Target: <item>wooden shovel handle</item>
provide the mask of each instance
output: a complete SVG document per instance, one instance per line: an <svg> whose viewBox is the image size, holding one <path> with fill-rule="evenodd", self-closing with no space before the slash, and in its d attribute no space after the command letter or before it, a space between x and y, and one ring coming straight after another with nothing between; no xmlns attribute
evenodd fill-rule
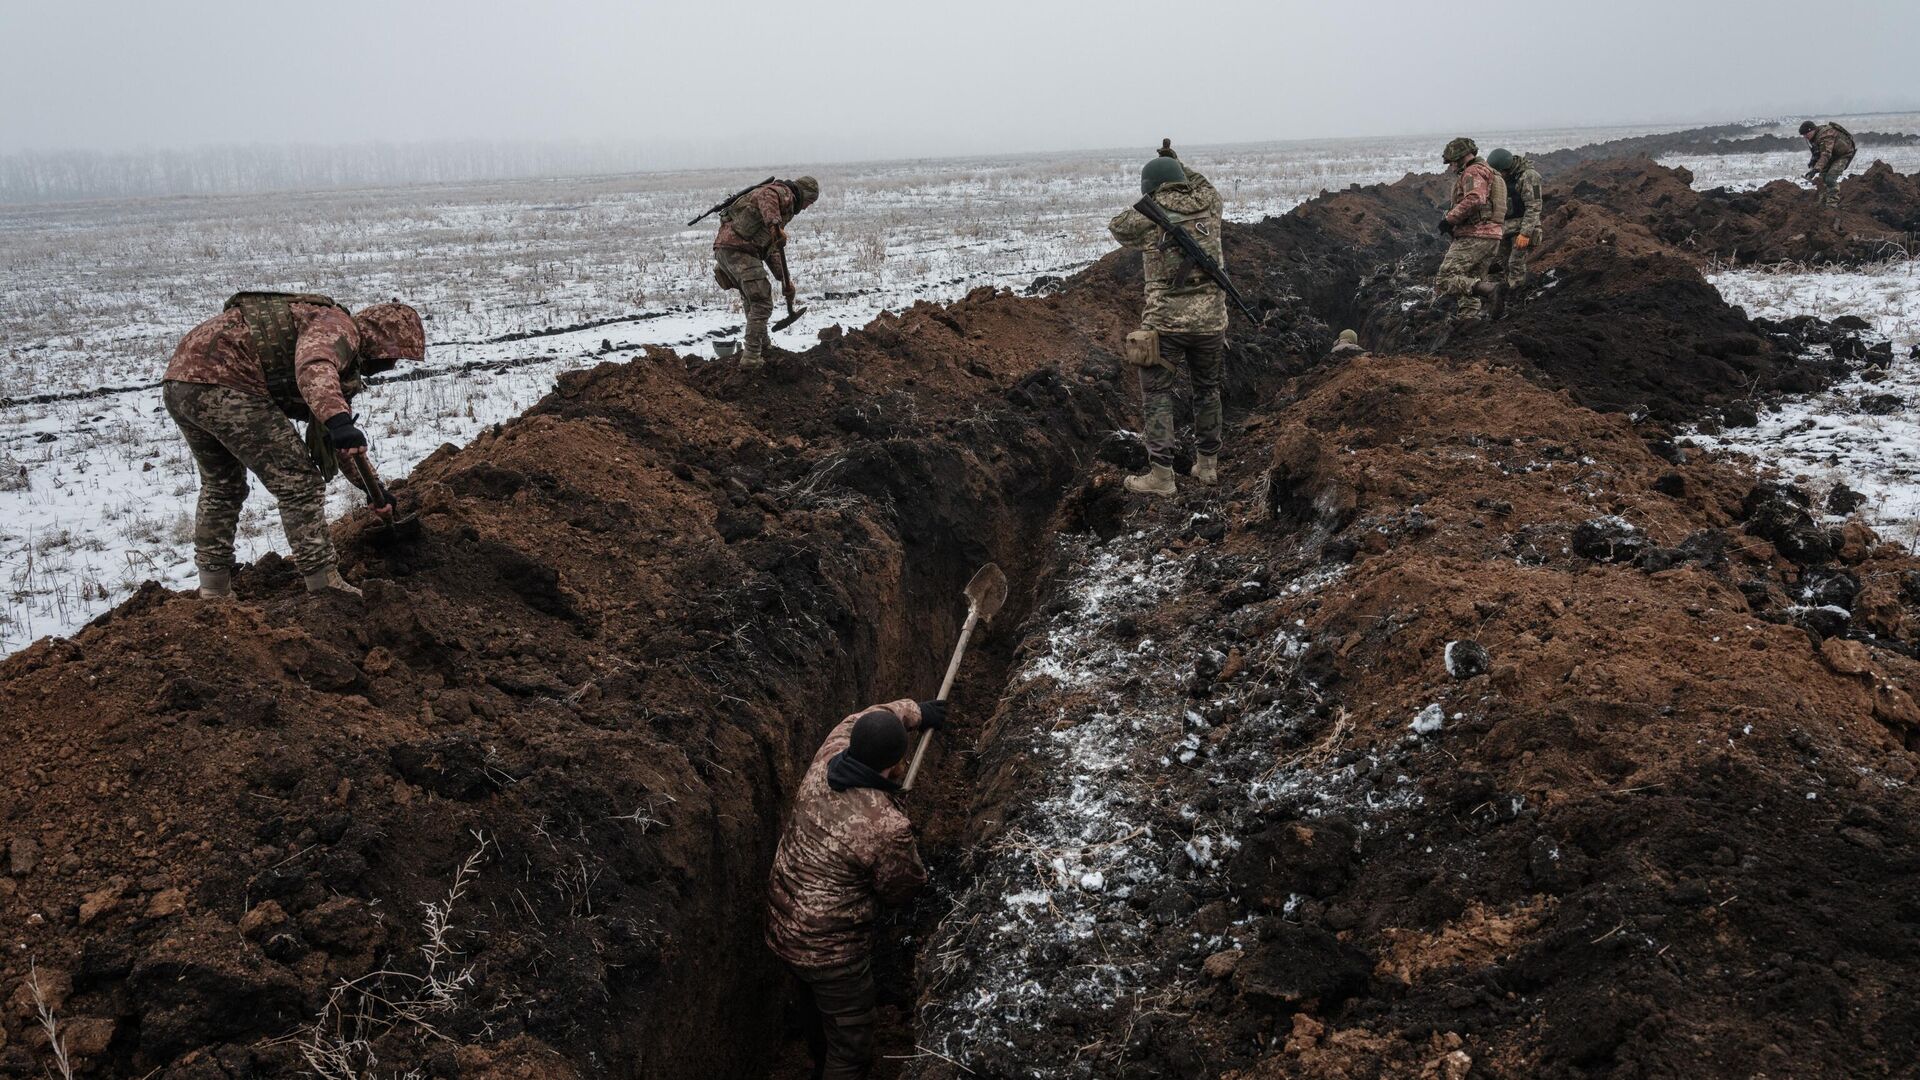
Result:
<svg viewBox="0 0 1920 1080"><path fill-rule="evenodd" d="M971 636L978 622L978 607L970 607L963 628L936 700L945 700L949 696ZM908 773L902 785L902 792L911 790L925 754L931 732L922 729Z"/></svg>

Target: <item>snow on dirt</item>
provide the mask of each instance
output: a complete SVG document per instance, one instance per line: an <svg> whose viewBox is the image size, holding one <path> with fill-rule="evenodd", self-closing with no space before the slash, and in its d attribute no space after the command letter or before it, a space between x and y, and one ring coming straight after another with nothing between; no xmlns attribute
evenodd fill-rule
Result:
<svg viewBox="0 0 1920 1080"><path fill-rule="evenodd" d="M1746 453L1820 492L1843 482L1868 498L1859 512L1884 538L1911 545L1920 542L1920 356L1920 261L1901 259L1863 270L1785 268L1725 271L1709 278L1729 301L1745 307L1752 316L1778 319L1807 314L1826 319L1853 316L1867 321L1869 337L1889 339L1894 345L1892 363L1883 369L1871 366L1822 393L1788 400L1761 412L1756 426L1694 436L1701 445Z"/></svg>

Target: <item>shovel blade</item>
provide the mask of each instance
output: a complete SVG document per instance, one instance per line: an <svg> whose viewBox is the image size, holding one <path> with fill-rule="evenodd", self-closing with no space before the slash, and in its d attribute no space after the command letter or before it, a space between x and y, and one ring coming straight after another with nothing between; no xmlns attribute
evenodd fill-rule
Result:
<svg viewBox="0 0 1920 1080"><path fill-rule="evenodd" d="M790 326L807 313L808 309L803 307L790 313L772 324L770 331L776 331L783 330Z"/></svg>
<svg viewBox="0 0 1920 1080"><path fill-rule="evenodd" d="M977 572L965 587L965 594L974 613L982 620L988 620L1003 606L1008 594L1008 581L1003 571L996 564L988 563Z"/></svg>

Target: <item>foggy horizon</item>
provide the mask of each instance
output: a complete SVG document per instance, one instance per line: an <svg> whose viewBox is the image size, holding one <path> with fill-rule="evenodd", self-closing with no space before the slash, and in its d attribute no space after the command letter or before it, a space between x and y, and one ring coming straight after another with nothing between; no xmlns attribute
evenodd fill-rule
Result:
<svg viewBox="0 0 1920 1080"><path fill-rule="evenodd" d="M214 0L153 5L117 0L82 5L25 0L0 11L0 90L16 107L0 133L0 154L149 153L227 147L461 144L646 147L664 170L751 161L851 161L1082 151L1175 141L1211 145L1470 131L1686 124L1817 113L1854 114L1920 108L1920 90L1902 53L1920 34L1920 6L1887 0L1840 0L1813 14L1786 0L1718 0L1690 5L1628 0L1607 7L1604 20L1535 3L1490 0L1480 23L1410 0L1329 9L1312 3L1199 2L1176 13L1136 0L1100 4L988 1L960 11L925 11L866 0L742 5L719 18L690 5L577 0L532 9L492 0L461 4L432 0L402 8L345 0L322 15ZM1835 32L1850 51L1823 70L1809 54L1809 26ZM1200 62L1185 68L1179 49L1147 53L1169 24ZM1539 42L1539 52L1512 57L1516 38Z"/></svg>

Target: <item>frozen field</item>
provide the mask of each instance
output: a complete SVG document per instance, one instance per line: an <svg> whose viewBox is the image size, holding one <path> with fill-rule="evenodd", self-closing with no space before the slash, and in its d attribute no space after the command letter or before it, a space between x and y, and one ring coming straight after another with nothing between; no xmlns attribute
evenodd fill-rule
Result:
<svg viewBox="0 0 1920 1080"><path fill-rule="evenodd" d="M739 327L739 309L710 280L711 220L689 230L682 223L735 188L767 174L704 172L242 197L152 199L0 209L0 597L0 655L48 633L68 633L151 578L176 587L190 582L194 469L152 389L177 338L240 287L325 291L354 307L398 296L428 316L429 369L450 374L374 388L360 406L381 468L398 477L443 442L463 443L484 426L516 415L546 394L558 372L663 344L700 354ZM980 285L1023 287L1037 274L1070 272L1110 249L1105 221L1134 198L1143 151L795 168L822 179L822 201L795 222L791 255L807 316L776 343L801 349L829 324L855 325L919 299L951 300ZM1281 213L1321 191L1433 169L1445 135L1181 149L1185 160L1215 181L1236 220ZM1651 127L1480 134L1481 145L1539 151L1646 133ZM257 490L242 523L241 558L285 548L273 502ZM1684 160L1701 186L1754 182L1767 155ZM355 492L336 483L334 512L352 508ZM1875 130L1908 130L1916 125L1875 116ZM1787 154L1789 168L1768 176L1798 176L1805 158ZM1896 166L1920 170L1919 151ZM1781 304L1807 299L1787 289Z"/></svg>

